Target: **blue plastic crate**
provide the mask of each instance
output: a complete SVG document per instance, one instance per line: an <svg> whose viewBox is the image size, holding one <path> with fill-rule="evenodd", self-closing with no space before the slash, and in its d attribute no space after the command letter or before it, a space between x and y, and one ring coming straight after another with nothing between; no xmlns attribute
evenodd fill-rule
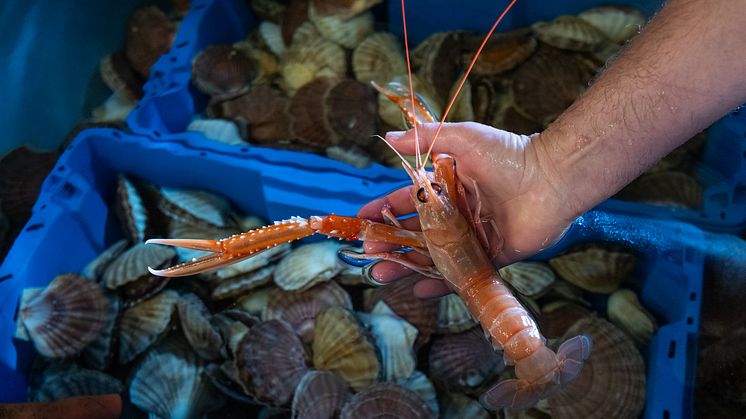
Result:
<svg viewBox="0 0 746 419"><path fill-rule="evenodd" d="M128 117L127 123L132 131L159 140L172 140L171 135L183 132L194 116L204 110L208 99L191 84L190 64L193 57L204 47L219 43L231 43L242 39L256 23L244 0L203 0L195 3L192 10L180 27L173 49L158 62L154 77L146 87L146 96ZM705 186L702 206L696 210L638 203L613 199L607 201L600 207L606 210L666 219L674 218L689 222L708 230L736 233L746 228L746 116L734 112L710 127L708 140L702 156L697 178ZM414 45L434 31L460 29L487 30L508 2L472 0L457 2L442 0L410 0L407 4L408 26ZM612 3L630 5L652 16L660 6L661 0L633 0L619 1L597 0L572 0L560 2L547 2L519 1L501 24L502 30L527 26L538 20L549 20L559 15L576 13L590 7ZM400 3L388 0L388 29L401 35ZM201 133L188 138L197 146L208 148L217 147L213 141L204 142ZM294 160L305 163L307 157L299 155ZM401 173L401 179L406 180L407 176Z"/></svg>
<svg viewBox="0 0 746 419"><path fill-rule="evenodd" d="M12 338L19 296L22 288L46 285L56 274L79 271L102 250L122 236L110 207L116 190L116 175L120 172L165 186L206 189L227 197L241 210L273 220L333 212L353 216L361 205L401 185L398 180L373 182L363 177L326 168L316 170L272 164L274 150L249 149L241 156L192 147L188 144L146 141L141 137L106 129L85 130L66 151L44 184L31 218L0 268L0 402L25 400L26 394L26 377L34 352L30 344ZM646 418L677 418L691 416L703 264L703 257L700 251L704 236L697 228L678 222L650 220L624 215L614 215L593 211L578 219L561 242L539 255L537 259L546 259L575 244L590 241L602 241L620 243L636 249L642 256L632 287L639 291L643 302L660 320L661 326L645 355L648 368Z"/></svg>

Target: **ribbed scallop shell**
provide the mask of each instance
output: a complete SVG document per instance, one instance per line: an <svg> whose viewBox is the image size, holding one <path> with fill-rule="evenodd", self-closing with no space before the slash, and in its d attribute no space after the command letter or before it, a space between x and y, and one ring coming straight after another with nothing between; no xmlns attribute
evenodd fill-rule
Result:
<svg viewBox="0 0 746 419"><path fill-rule="evenodd" d="M382 376L385 381L394 381L406 379L412 375L416 366L416 355L413 348L417 333L416 328L396 315L383 301L379 301L371 313L358 313L358 317L375 339L376 345L381 356Z"/></svg>
<svg viewBox="0 0 746 419"><path fill-rule="evenodd" d="M109 302L108 309L105 314L104 324L99 334L82 352L82 357L86 364L96 369L103 370L107 368L113 356L113 349L116 345L117 341L114 335L115 327L120 313L119 312L121 305L120 299L115 295L107 295Z"/></svg>
<svg viewBox="0 0 746 419"><path fill-rule="evenodd" d="M171 264L175 258L175 250L171 247L147 245L143 243L138 243L123 253L109 265L104 273L102 283L106 288L118 291L125 301L125 306L129 306L156 293L168 283L169 279L155 276L149 273L148 267L159 268Z"/></svg>
<svg viewBox="0 0 746 419"><path fill-rule="evenodd" d="M529 58L534 52L537 46L537 42L527 29L503 33L494 34L485 46L479 58L475 63L472 74L480 76L495 76L511 70ZM466 68L470 63L475 53L482 41L482 36L466 37L464 50L468 51L462 57L462 65Z"/></svg>
<svg viewBox="0 0 746 419"><path fill-rule="evenodd" d="M73 274L66 274L55 277L46 289L29 300L25 306L21 307L19 317L39 353L47 357L63 357L75 354L96 339L106 323L106 314L109 308L109 302L98 285L81 276Z"/></svg>
<svg viewBox="0 0 746 419"><path fill-rule="evenodd" d="M382 0L311 0L311 3L320 16L330 16L332 15L345 20L358 15L368 10L374 6L382 2Z"/></svg>
<svg viewBox="0 0 746 419"><path fill-rule="evenodd" d="M671 171L644 174L622 190L617 196L621 199L654 204L685 208L697 209L702 205L703 187L694 177L684 173Z"/></svg>
<svg viewBox="0 0 746 419"><path fill-rule="evenodd" d="M639 32L646 22L645 16L639 11L632 8L621 6L603 6L585 10L579 14L577 16L602 31L611 40L618 43L623 43Z"/></svg>
<svg viewBox="0 0 746 419"><path fill-rule="evenodd" d="M502 123L501 118L498 114L507 106L505 102L508 100L508 95L504 90L502 84L488 78L479 78L472 81L472 107L474 111L476 121L493 125L500 128Z"/></svg>
<svg viewBox="0 0 746 419"><path fill-rule="evenodd" d="M607 321L597 318L588 318L578 322L565 334L567 338L582 334L589 336L593 344L593 348L578 377L549 400L553 418L586 418L590 419L625 418L635 418L640 416L644 407L646 383L645 365L642 357L632 341L621 331Z"/></svg>
<svg viewBox="0 0 746 419"><path fill-rule="evenodd" d="M324 37L348 49L353 49L359 45L365 38L373 32L374 17L372 13L366 12L348 19L343 19L335 15L322 16L317 13L313 2L311 2L308 10L309 18Z"/></svg>
<svg viewBox="0 0 746 419"><path fill-rule="evenodd" d="M327 121L324 102L327 93L333 85L332 80L327 78L317 78L303 85L292 98L289 109L292 116L292 131L295 138L304 144L316 147L327 147L337 143L338 139Z"/></svg>
<svg viewBox="0 0 746 419"><path fill-rule="evenodd" d="M257 290L253 290L237 301L236 306L237 307L255 316L260 317L269 300L270 296L273 294L276 287L272 286L268 286Z"/></svg>
<svg viewBox="0 0 746 419"><path fill-rule="evenodd" d="M463 34L458 32L438 32L427 38L412 51L412 62L422 80L436 92L436 99L439 104L445 103L449 99L448 95L453 85L459 77L462 71L461 58L461 53L463 46Z"/></svg>
<svg viewBox="0 0 746 419"><path fill-rule="evenodd" d="M412 290L419 277L409 277L391 283L384 287L373 288L370 292L365 295L364 305L366 311L371 311L378 301L384 301L394 313L416 327L419 332L415 341L415 348L419 348L429 340L437 325L440 302L433 299L422 299L415 296Z"/></svg>
<svg viewBox="0 0 746 419"><path fill-rule="evenodd" d="M224 113L223 117L231 118L248 124L249 142L255 144L274 144L290 140L292 136L291 129L292 118L290 112L290 100L283 95L280 91L266 84L257 84L252 87L252 90L245 95L232 101L224 102L221 105Z"/></svg>
<svg viewBox="0 0 746 419"><path fill-rule="evenodd" d="M180 297L176 305L182 330L184 335L194 351L197 355L206 360L218 360L222 357L220 352L223 345L223 341L221 335L212 324L210 320L211 316L209 311L202 301L195 294L187 294Z"/></svg>
<svg viewBox="0 0 746 419"><path fill-rule="evenodd" d="M224 144L233 145L246 145L246 143L241 136L235 123L231 121L220 119L195 119L187 127L187 132L199 132L209 139L218 141Z"/></svg>
<svg viewBox="0 0 746 419"><path fill-rule="evenodd" d="M99 70L103 81L110 89L124 99L129 101L136 100L142 97L142 86L144 82L141 76L137 74L128 63L123 51L118 51L107 55L100 61Z"/></svg>
<svg viewBox="0 0 746 419"><path fill-rule="evenodd" d="M557 339L562 337L572 325L582 319L593 315L593 312L589 309L568 301L557 301L543 306L541 309L541 314L539 323L542 335L549 339Z"/></svg>
<svg viewBox="0 0 746 419"><path fill-rule="evenodd" d="M538 22L531 26L538 39L545 43L558 48L574 51L592 51L600 48L605 43L610 41L602 31L579 17L564 15L556 18L550 22Z"/></svg>
<svg viewBox="0 0 746 419"><path fill-rule="evenodd" d="M609 320L622 330L627 333L638 346L643 347L647 346L658 328L658 324L653 315L642 306L637 296L632 290L626 289L619 289L610 295L607 304L607 312Z"/></svg>
<svg viewBox="0 0 746 419"><path fill-rule="evenodd" d="M149 299L138 304L124 311L120 317L119 330L119 362L124 365L130 362L147 349L155 342L168 332L174 308L179 298L178 294L174 291L166 290Z"/></svg>
<svg viewBox="0 0 746 419"><path fill-rule="evenodd" d="M148 78L152 65L164 54L169 51L176 33L177 28L157 6L148 6L137 10L129 17L127 38L125 44L125 54L132 68L144 79Z"/></svg>
<svg viewBox="0 0 746 419"><path fill-rule="evenodd" d="M433 339L429 355L430 376L438 385L448 389L469 392L473 392L501 372L505 366L503 362L502 354L494 350L492 346L485 338L481 328L477 327L462 333L439 336Z"/></svg>
<svg viewBox="0 0 746 419"><path fill-rule="evenodd" d="M337 250L341 247L337 242L327 240L301 246L293 250L278 263L274 275L275 283L283 289L289 291L294 291L307 289L318 283L328 281L342 271L343 265L338 261Z"/></svg>
<svg viewBox="0 0 746 419"><path fill-rule="evenodd" d="M555 280L554 272L545 263L537 262L518 262L499 269L500 276L514 288L518 292L523 295L530 297L537 297L542 295L549 290Z"/></svg>
<svg viewBox="0 0 746 419"><path fill-rule="evenodd" d="M238 370L239 377L247 392L260 400L267 401L275 405L284 405L290 402L296 387L307 370L306 354L302 343L287 323L279 320L269 320L252 327L243 337L237 347L235 357L235 364Z"/></svg>
<svg viewBox="0 0 746 419"><path fill-rule="evenodd" d="M249 3L254 14L261 20L266 20L277 23L280 21L288 6L288 0L253 0L247 3Z"/></svg>
<svg viewBox="0 0 746 419"><path fill-rule="evenodd" d="M268 21L264 21L259 24L258 33L262 41L272 53L279 57L283 55L287 48L282 36L281 28L278 24Z"/></svg>
<svg viewBox="0 0 746 419"><path fill-rule="evenodd" d="M149 220L147 212L139 193L131 181L122 175L119 175L117 181L117 194L115 204L115 212L124 228L126 234L128 238L132 243L144 242L149 224Z"/></svg>
<svg viewBox="0 0 746 419"><path fill-rule="evenodd" d="M351 79L345 79L337 82L329 89L324 100L325 115L330 127L338 137L362 145L369 144L376 129L377 101L375 92L370 86Z"/></svg>
<svg viewBox="0 0 746 419"><path fill-rule="evenodd" d="M0 160L0 199L3 211L8 220L11 229L23 226L31 215L31 210L38 197L42 183L54 166L58 158L58 152L37 152L25 147L18 147L4 155Z"/></svg>
<svg viewBox="0 0 746 419"><path fill-rule="evenodd" d="M341 287L334 282L325 282L303 291L290 292L275 288L262 314L263 320L279 319L289 323L305 343L312 343L314 336L314 326L316 315L329 306L340 306L352 310L352 305L349 294Z"/></svg>
<svg viewBox="0 0 746 419"><path fill-rule="evenodd" d="M230 205L227 200L215 194L206 191L181 189L177 188L167 188L165 187L161 189L162 198L158 204L159 209L171 217L180 221L201 226L222 228L231 227L230 212Z"/></svg>
<svg viewBox="0 0 746 419"><path fill-rule="evenodd" d="M625 280L629 279L636 266L636 257L629 252L616 246L581 245L570 249L564 254L549 260L551 267L563 278L571 283L591 292L600 293L611 293Z"/></svg>
<svg viewBox="0 0 746 419"><path fill-rule="evenodd" d="M492 417L490 414L478 401L459 393L449 393L447 401L445 405L445 410L443 414L443 419L460 419L464 418L475 419L489 419Z"/></svg>
<svg viewBox="0 0 746 419"><path fill-rule="evenodd" d="M435 388L432 383L425 374L420 371L416 370L407 378L396 382L418 395L427 405L437 418L440 412L440 408L438 402L438 396Z"/></svg>
<svg viewBox="0 0 746 419"><path fill-rule="evenodd" d="M310 26L314 32L318 33L314 26L308 19L308 14L309 0L289 0L288 5L284 13L280 22L282 36L286 45L290 45L295 38L296 34L300 31L301 27L306 26Z"/></svg>
<svg viewBox="0 0 746 419"><path fill-rule="evenodd" d="M292 403L292 417L298 419L332 419L337 417L342 407L353 394L345 380L337 374L331 371L318 371L312 370L305 374L297 386Z"/></svg>
<svg viewBox="0 0 746 419"><path fill-rule="evenodd" d="M286 91L290 95L294 95L297 90L309 82L319 77L326 77L333 79L344 77L347 69L346 56L344 49L333 42L320 37L306 39L292 43L283 57L281 64L281 71Z"/></svg>
<svg viewBox="0 0 746 419"><path fill-rule="evenodd" d="M215 100L219 101L234 98L248 91L252 82L258 74L257 64L252 57L243 50L230 45L214 45L206 48L196 55L192 63L192 78L195 85L204 93L211 96Z"/></svg>
<svg viewBox="0 0 746 419"><path fill-rule="evenodd" d="M121 239L110 246L85 266L81 272L81 275L94 281L95 282L100 282L102 276L108 266L126 250L129 244L126 239Z"/></svg>
<svg viewBox="0 0 746 419"><path fill-rule="evenodd" d="M215 315L212 322L219 331L223 341L225 344L221 351L222 358L232 358L237 348L239 343L245 334L252 327L260 322L259 318L253 316L247 313L246 314L250 320L246 321L227 315L224 311ZM238 309L232 309L235 311L243 311Z"/></svg>
<svg viewBox="0 0 746 419"><path fill-rule="evenodd" d="M381 368L374 346L368 339L363 329L353 314L349 311L340 307L329 307L316 317L315 328L315 336L312 346L314 368L331 370L338 373L357 391L362 389L377 381Z"/></svg>
<svg viewBox="0 0 746 419"><path fill-rule="evenodd" d="M239 297L256 288L267 284L271 282L276 265L269 265L253 271L230 278L222 279L213 290L212 294L212 298L216 300L222 300L235 297Z"/></svg>
<svg viewBox="0 0 746 419"><path fill-rule="evenodd" d="M196 356L187 348L167 344L148 353L136 369L129 388L129 392L132 403L139 408L158 417L165 418L197 418L204 417L210 411L220 407L224 400L212 385L210 380L204 372L204 367Z"/></svg>
<svg viewBox="0 0 746 419"><path fill-rule="evenodd" d="M113 394L121 394L124 389L123 384L117 379L100 371L87 369L73 368L72 369L59 371L59 373L53 373L45 376L45 379L38 391L34 393L33 401L38 402L60 400L78 396Z"/></svg>
<svg viewBox="0 0 746 419"><path fill-rule="evenodd" d="M388 32L377 32L370 35L355 48L352 57L352 69L357 80L364 83L369 83L373 80L380 85L393 81L394 77L407 73L406 64L400 42L397 37Z"/></svg>
<svg viewBox="0 0 746 419"><path fill-rule="evenodd" d="M391 383L378 383L367 388L354 396L350 400L343 408L340 415L340 419L347 419L390 418L408 418L412 419L425 418L433 418L434 414L422 399L413 392L399 385Z"/></svg>
<svg viewBox="0 0 746 419"><path fill-rule="evenodd" d="M453 293L440 298L439 311L437 325L437 331L441 333L457 333L465 331L475 326L477 322L468 310L463 300L457 294Z"/></svg>

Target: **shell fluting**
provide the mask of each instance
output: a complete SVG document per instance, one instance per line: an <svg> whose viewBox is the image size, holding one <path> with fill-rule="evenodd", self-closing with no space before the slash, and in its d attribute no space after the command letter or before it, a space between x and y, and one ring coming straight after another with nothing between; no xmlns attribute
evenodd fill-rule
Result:
<svg viewBox="0 0 746 419"><path fill-rule="evenodd" d="M549 265L563 278L569 282L588 291L599 293L610 293L617 289L623 281L628 280L636 267L636 257L628 251L617 246L602 246L592 245L590 246L581 246L569 249L565 254L549 260Z"/></svg>
<svg viewBox="0 0 746 419"><path fill-rule="evenodd" d="M194 294L182 295L176 305L182 330L187 340L197 355L206 360L217 360L221 358L221 349L223 342L221 335L211 324L209 311L202 301Z"/></svg>
<svg viewBox="0 0 746 419"><path fill-rule="evenodd" d="M283 289L289 291L297 291L307 289L318 283L328 281L339 273L343 267L337 257L337 251L341 245L330 240L303 245L293 250L278 263L274 273L275 283Z"/></svg>
<svg viewBox="0 0 746 419"><path fill-rule="evenodd" d="M378 383L367 388L353 396L343 408L340 415L340 419L361 419L386 417L397 418L410 418L414 419L425 418L435 418L434 414L423 400L413 392L399 385L391 383Z"/></svg>
<svg viewBox="0 0 746 419"><path fill-rule="evenodd" d="M429 364L432 378L436 383L445 388L467 392L474 392L489 381L504 369L504 364L502 354L494 350L492 346L485 338L481 328L477 327L465 332L440 336L433 339L429 355Z"/></svg>
<svg viewBox="0 0 746 419"><path fill-rule="evenodd" d="M322 370L321 371L311 370L306 373L298 384L292 402L292 412L293 418L302 419L331 419L337 417L342 407L352 395L352 391L344 379L334 372Z"/></svg>
<svg viewBox="0 0 746 419"><path fill-rule="evenodd" d="M179 298L175 291L166 290L149 299L142 302L124 311L120 317L119 332L119 362L123 364L129 363L146 350L154 343L168 332L175 306Z"/></svg>
<svg viewBox="0 0 746 419"><path fill-rule="evenodd" d="M103 372L95 370L78 368L71 368L73 369L59 371L59 373L53 373L48 376L38 390L33 396L33 401L51 401L64 399L72 397L90 395L119 394L123 392L124 388L123 384L117 379Z"/></svg>

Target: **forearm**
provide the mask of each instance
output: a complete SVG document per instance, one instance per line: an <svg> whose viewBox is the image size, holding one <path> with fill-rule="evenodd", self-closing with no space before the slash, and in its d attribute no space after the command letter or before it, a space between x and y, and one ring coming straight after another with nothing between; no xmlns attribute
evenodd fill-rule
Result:
<svg viewBox="0 0 746 419"><path fill-rule="evenodd" d="M568 218L574 218L615 193L673 149L746 100L746 0L671 0L650 24L574 104L533 141L545 176L551 180L551 187L567 200Z"/></svg>

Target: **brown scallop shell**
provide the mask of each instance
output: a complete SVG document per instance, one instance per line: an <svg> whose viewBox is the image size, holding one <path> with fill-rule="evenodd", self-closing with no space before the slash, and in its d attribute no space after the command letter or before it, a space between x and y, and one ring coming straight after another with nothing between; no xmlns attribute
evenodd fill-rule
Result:
<svg viewBox="0 0 746 419"><path fill-rule="evenodd" d="M116 295L105 295L109 302L108 308L104 316L104 323L102 328L95 339L83 350L82 357L86 364L96 369L103 370L109 366L114 354L114 349L117 345L117 338L115 334L116 327L120 313L121 302Z"/></svg>
<svg viewBox="0 0 746 419"><path fill-rule="evenodd" d="M543 42L557 48L574 51L593 51L601 48L606 43L611 42L602 31L584 20L576 16L563 15L556 18L550 22L538 22L531 26L536 37Z"/></svg>
<svg viewBox="0 0 746 419"><path fill-rule="evenodd" d="M320 37L311 37L300 39L297 36L284 55L281 62L281 72L286 93L292 96L300 88L311 81L319 77L327 77L333 79L344 77L347 70L347 61L346 54L343 48L333 42Z"/></svg>
<svg viewBox="0 0 746 419"><path fill-rule="evenodd" d="M289 0L286 10L284 12L280 21L281 32L285 45L290 45L296 32L304 23L308 21L308 16L309 0Z"/></svg>
<svg viewBox="0 0 746 419"><path fill-rule="evenodd" d="M533 297L538 297L544 294L548 291L555 281L555 274L547 264L542 262L517 262L499 269L500 276L518 292L524 296Z"/></svg>
<svg viewBox="0 0 746 419"><path fill-rule="evenodd" d="M44 290L29 300L19 311L19 321L23 324L37 351L47 357L64 357L78 353L90 343L94 341L105 325L109 302L98 285L81 276L73 274L56 276Z"/></svg>
<svg viewBox="0 0 746 419"><path fill-rule="evenodd" d="M110 246L85 266L81 272L81 275L94 281L95 282L100 282L103 274L110 264L124 252L129 245L127 239L121 239Z"/></svg>
<svg viewBox="0 0 746 419"><path fill-rule="evenodd" d="M324 106L324 101L326 94L333 86L333 82L326 78L318 78L302 86L292 99L290 106L290 113L292 117L292 132L295 138L304 144L316 147L327 147L336 144L338 139L327 121Z"/></svg>
<svg viewBox="0 0 746 419"><path fill-rule="evenodd" d="M32 400L38 402L60 400L78 396L86 396L110 394L122 394L124 390L124 386L121 381L103 372L95 370L73 367L73 368L56 371L45 374L45 379L38 391L34 393Z"/></svg>
<svg viewBox="0 0 746 419"><path fill-rule="evenodd" d="M119 361L122 365L132 361L168 332L175 306L179 298L178 294L171 290L166 290L149 299L142 302L122 312L119 323Z"/></svg>
<svg viewBox="0 0 746 419"><path fill-rule="evenodd" d="M229 45L213 45L202 50L194 59L192 63L192 77L196 86L204 93L211 96L215 100L219 101L234 98L247 92L257 73L257 64L252 57L242 50Z"/></svg>
<svg viewBox="0 0 746 419"><path fill-rule="evenodd" d="M158 208L165 214L172 218L182 222L208 228L234 228L229 201L224 198L208 191L164 187L160 189L161 198L158 203Z"/></svg>
<svg viewBox="0 0 746 419"><path fill-rule="evenodd" d="M617 289L623 281L629 279L636 267L636 256L620 246L596 244L592 245L582 245L571 248L562 255L549 260L549 265L563 278L571 283L591 292L608 294Z"/></svg>
<svg viewBox="0 0 746 419"><path fill-rule="evenodd" d="M177 26L169 20L165 13L156 6L148 6L136 10L130 17L128 23L128 32L125 44L125 52L127 59L134 70L144 79L148 78L152 65L164 54L168 52L176 35Z"/></svg>
<svg viewBox="0 0 746 419"><path fill-rule="evenodd" d="M634 291L627 289L619 289L610 295L607 304L607 313L609 320L622 330L628 334L639 347L646 347L649 343L658 328L658 324L654 316L647 310L643 307Z"/></svg>
<svg viewBox="0 0 746 419"><path fill-rule="evenodd" d="M331 15L323 16L316 12L315 6L316 2L311 2L308 11L309 18L324 37L348 49L353 49L359 45L365 38L373 32L374 27L374 18L372 12L366 12L348 19L344 19L336 15Z"/></svg>
<svg viewBox="0 0 746 419"><path fill-rule="evenodd" d="M238 275L237 276L223 279L213 288L212 297L215 300L223 300L241 296L254 289L272 282L274 270L276 265L269 265L250 272Z"/></svg>
<svg viewBox="0 0 746 419"><path fill-rule="evenodd" d="M359 391L377 381L381 368L374 346L368 339L363 328L353 314L344 308L332 306L326 309L317 315L314 328L315 335L312 347L314 367L318 369L326 369L334 371L341 375L350 385L354 390Z"/></svg>
<svg viewBox="0 0 746 419"><path fill-rule="evenodd" d="M549 339L558 339L565 335L568 329L577 322L582 319L593 315L593 312L589 309L569 301L556 301L545 305L541 309L541 315L538 322L543 336Z"/></svg>
<svg viewBox="0 0 746 419"><path fill-rule="evenodd" d="M412 64L417 70L417 74L436 91L438 104L446 103L450 99L448 95L462 71L461 62L461 52L463 48L463 33L457 32L438 32L427 38L412 51Z"/></svg>
<svg viewBox="0 0 746 419"><path fill-rule="evenodd" d="M414 348L419 348L429 341L432 334L435 330L437 323L440 303L436 300L418 298L414 295L413 288L419 277L408 277L391 283L384 287L376 287L365 295L364 304L366 311L371 311L378 301L383 301L399 316L417 328L418 333Z"/></svg>
<svg viewBox="0 0 746 419"><path fill-rule="evenodd" d="M102 79L109 88L123 98L130 101L137 100L142 97L143 93L142 88L144 81L141 76L134 71L128 62L123 51L119 51L105 55L100 62L99 69Z"/></svg>
<svg viewBox="0 0 746 419"><path fill-rule="evenodd" d="M645 173L617 194L619 199L662 205L685 208L697 209L702 205L703 187L695 178L687 174L673 171Z"/></svg>
<svg viewBox="0 0 746 419"><path fill-rule="evenodd" d="M311 0L311 3L320 16L335 16L341 19L346 20L363 13L376 5L381 3L384 0Z"/></svg>
<svg viewBox="0 0 746 419"><path fill-rule="evenodd" d="M621 331L607 321L599 318L587 318L578 322L569 329L565 336L569 338L581 334L587 335L592 340L593 348L578 377L549 399L552 417L560 419L567 418L635 418L640 416L644 407L646 384L645 365L642 357L632 341Z"/></svg>
<svg viewBox="0 0 746 419"><path fill-rule="evenodd" d="M379 383L369 387L352 397L342 410L339 419L370 419L383 417L400 418L433 418L434 414L423 400L413 392L400 385L392 383Z"/></svg>
<svg viewBox="0 0 746 419"><path fill-rule="evenodd" d="M176 305L183 334L191 346L195 353L203 359L216 361L221 359L221 355L220 351L223 344L222 338L218 330L212 325L210 320L211 316L209 311L202 301L195 294L187 294L181 296Z"/></svg>
<svg viewBox="0 0 746 419"><path fill-rule="evenodd" d="M253 0L247 3L249 3L254 14L261 20L265 20L277 23L281 21L283 14L287 11L289 0Z"/></svg>
<svg viewBox="0 0 746 419"><path fill-rule="evenodd" d="M506 32L494 34L487 43L475 64L471 74L475 76L495 76L511 70L529 58L537 48L537 42L528 29ZM482 41L483 37L479 35L464 38L464 48L466 52L462 56L462 65L464 69L468 66Z"/></svg>
<svg viewBox="0 0 746 419"><path fill-rule="evenodd" d="M439 311L437 325L437 331L441 333L456 333L463 332L470 329L478 323L471 314L462 299L457 294L453 293L440 298L439 303Z"/></svg>
<svg viewBox="0 0 746 419"><path fill-rule="evenodd" d="M471 83L467 79L464 82L459 92L458 89L461 83L461 77L454 83L454 84L449 95L449 100L458 92L458 97L457 95L449 113L447 116L446 121L451 122L462 122L473 121L475 118L475 114L473 106L472 91Z"/></svg>
<svg viewBox="0 0 746 419"><path fill-rule="evenodd" d="M176 253L171 247L147 245L143 243L138 243L123 253L107 267L103 274L102 283L106 288L118 291L125 301L125 306L130 306L156 293L168 283L168 278L157 277L149 273L148 267L159 268L173 263Z"/></svg>
<svg viewBox="0 0 746 419"><path fill-rule="evenodd" d="M352 310L352 305L349 294L341 287L334 282L325 282L303 291L289 292L278 288L274 290L262 314L262 320L279 319L289 323L305 343L312 343L314 336L314 326L316 315L329 306L340 306Z"/></svg>
<svg viewBox="0 0 746 419"><path fill-rule="evenodd" d="M498 115L501 111L507 107L505 103L508 99L508 95L498 81L488 78L478 78L472 81L471 95L475 121L488 124L492 124L499 128L502 123L502 116Z"/></svg>
<svg viewBox="0 0 746 419"><path fill-rule="evenodd" d="M141 196L134 184L123 175L119 175L117 179L117 192L114 207L114 211L118 218L123 228L128 239L133 243L143 242L148 232L149 222L148 212L143 203Z"/></svg>
<svg viewBox="0 0 746 419"><path fill-rule="evenodd" d="M295 334L290 325L280 320L270 320L254 326L243 336L236 349L235 362L241 382L249 394L253 395L259 400L270 402L275 405L284 405L290 403L294 391L301 379L308 369L305 350L301 341Z"/></svg>
<svg viewBox="0 0 746 419"><path fill-rule="evenodd" d="M352 396L352 392L345 380L334 372L322 370L318 371L313 370L307 372L303 377L296 388L292 403L292 417L299 419L332 419L337 417L342 407Z"/></svg>
<svg viewBox="0 0 746 419"><path fill-rule="evenodd" d="M40 188L43 182L56 163L58 156L57 152L36 152L24 146L10 151L0 159L0 201L4 213L8 219L10 234L16 234L25 223L30 216L32 207L37 200Z"/></svg>
<svg viewBox="0 0 746 419"><path fill-rule="evenodd" d="M542 45L537 50L535 54L515 70L512 85L512 96L517 110L533 120L546 125L571 105L574 101L585 89L592 76L587 67L572 55L550 46Z"/></svg>
<svg viewBox="0 0 746 419"><path fill-rule="evenodd" d="M645 24L646 20L645 16L638 10L628 7L615 5L613 6L605 6L587 9L576 16L591 24L603 32L608 38L617 43L622 43L628 40L638 33Z"/></svg>
<svg viewBox="0 0 746 419"><path fill-rule="evenodd" d="M407 71L406 63L400 42L398 38L392 34L387 32L375 32L362 41L355 49L352 56L352 69L357 80L364 83L369 83L373 80L380 85L393 81L394 77L406 73Z"/></svg>
<svg viewBox="0 0 746 419"><path fill-rule="evenodd" d="M474 392L502 371L505 367L501 353L496 351L487 340L479 326L465 332L440 336L433 339L429 355L430 376L436 384L451 391Z"/></svg>
<svg viewBox="0 0 746 419"><path fill-rule="evenodd" d="M377 108L376 95L372 87L352 79L345 79L337 82L328 90L324 99L324 106L326 118L330 127L337 137L353 142L359 145L365 145L371 142L371 137L376 131Z"/></svg>

